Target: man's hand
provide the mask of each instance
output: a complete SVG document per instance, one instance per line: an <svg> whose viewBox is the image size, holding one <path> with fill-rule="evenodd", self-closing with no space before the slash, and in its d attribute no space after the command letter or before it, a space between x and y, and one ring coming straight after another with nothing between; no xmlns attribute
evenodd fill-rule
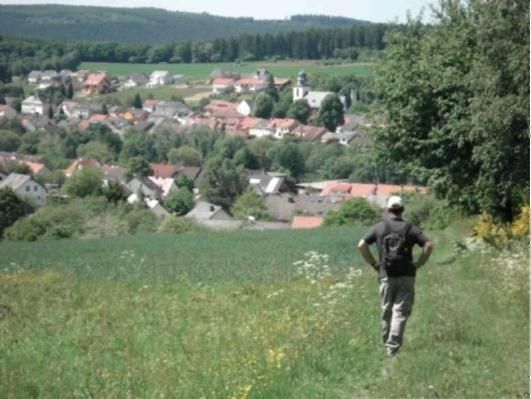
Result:
<svg viewBox="0 0 531 399"><path fill-rule="evenodd" d="M377 262L370 251L368 244L362 239L361 239L358 244L358 249L362 255L363 257L372 268L377 271L379 270L379 266Z"/></svg>

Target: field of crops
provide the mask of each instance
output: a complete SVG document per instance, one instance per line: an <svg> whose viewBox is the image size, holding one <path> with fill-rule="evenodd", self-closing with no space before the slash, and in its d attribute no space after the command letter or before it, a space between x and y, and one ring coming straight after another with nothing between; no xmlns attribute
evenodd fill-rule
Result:
<svg viewBox="0 0 531 399"><path fill-rule="evenodd" d="M207 233L183 235L149 235L88 240L71 240L29 243L0 242L0 398L144 397L211 398L376 398L398 397L491 398L528 396L528 313L527 252L518 246L510 254L494 252L474 241L463 241L464 226L455 226L443 232L428 232L435 240L436 253L417 279L417 306L409 323L403 350L394 360L387 359L379 338L379 308L376 275L361 262L354 245L366 229L362 228L324 228L306 231ZM455 252L456 239L469 249Z"/></svg>
<svg viewBox="0 0 531 399"><path fill-rule="evenodd" d="M186 99L187 104L191 102L189 98L201 93L211 94L211 88L199 87L193 87L179 88L172 86L163 86L165 87L151 88L135 88L113 93L101 95L92 98L95 100L108 103L116 100L123 104L125 104L133 99L136 93L140 94L142 99L147 99L152 95L155 99L167 101L171 100L175 96Z"/></svg>
<svg viewBox="0 0 531 399"><path fill-rule="evenodd" d="M259 68L267 68L274 76L282 78L295 78L300 70L310 73L341 74L357 74L361 76L366 76L373 73L372 65L364 63L352 64L324 65L313 61L290 61L268 62L250 62L241 64L231 63L182 64L140 64L118 63L96 63L86 62L81 64L79 68L93 71L104 70L115 76L124 76L129 73L138 72L143 72L149 75L153 70L167 70L172 74L180 74L184 75L186 80L203 82L208 79L211 72L215 69L224 69L244 73L250 73Z"/></svg>

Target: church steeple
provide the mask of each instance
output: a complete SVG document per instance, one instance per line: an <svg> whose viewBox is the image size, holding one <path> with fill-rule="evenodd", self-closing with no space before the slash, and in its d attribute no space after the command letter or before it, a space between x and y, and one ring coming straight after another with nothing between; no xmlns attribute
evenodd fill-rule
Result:
<svg viewBox="0 0 531 399"><path fill-rule="evenodd" d="M297 84L293 89L293 101L296 101L305 97L305 96L308 92L307 81L307 77L305 72L301 70L298 74L297 80Z"/></svg>

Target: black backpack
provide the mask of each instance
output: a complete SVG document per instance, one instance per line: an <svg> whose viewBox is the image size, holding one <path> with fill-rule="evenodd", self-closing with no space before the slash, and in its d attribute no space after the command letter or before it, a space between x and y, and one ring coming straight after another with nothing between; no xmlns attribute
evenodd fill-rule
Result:
<svg viewBox="0 0 531 399"><path fill-rule="evenodd" d="M382 262L384 267L389 270L395 270L405 268L409 262L408 254L409 252L409 245L407 238L408 233L412 225L408 222L401 230L397 232L392 231L391 225L388 221L384 221L385 225L385 232L382 239L381 252Z"/></svg>

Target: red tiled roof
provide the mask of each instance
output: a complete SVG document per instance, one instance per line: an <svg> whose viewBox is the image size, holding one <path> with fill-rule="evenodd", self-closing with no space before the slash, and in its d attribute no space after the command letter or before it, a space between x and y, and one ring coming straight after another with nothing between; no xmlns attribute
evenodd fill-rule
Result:
<svg viewBox="0 0 531 399"><path fill-rule="evenodd" d="M95 114L91 116L90 117L88 120L90 122L102 122L108 119L109 117L108 115L100 114Z"/></svg>
<svg viewBox="0 0 531 399"><path fill-rule="evenodd" d="M356 183L331 183L322 190L321 195L325 196L330 195L343 195L353 197L359 197L363 198L376 193L376 187L374 184Z"/></svg>
<svg viewBox="0 0 531 399"><path fill-rule="evenodd" d="M259 123L264 120L264 119L253 117L246 117L240 120L239 128L243 130L247 130L251 129L257 125Z"/></svg>
<svg viewBox="0 0 531 399"><path fill-rule="evenodd" d="M170 178L174 176L177 172L180 169L176 166L171 164L151 163L150 162L150 166L153 172L153 176L157 178Z"/></svg>
<svg viewBox="0 0 531 399"><path fill-rule="evenodd" d="M84 120L80 121L79 125L78 125L81 130L85 130L89 128L90 126L90 122L87 120Z"/></svg>
<svg viewBox="0 0 531 399"><path fill-rule="evenodd" d="M267 83L263 81L258 79L252 78L244 78L237 80L235 83L239 85L261 85L265 86L266 84Z"/></svg>
<svg viewBox="0 0 531 399"><path fill-rule="evenodd" d="M327 131L327 129L323 127L319 127L306 125L299 125L293 130L293 134L301 136L308 140L313 141L314 141L322 137Z"/></svg>
<svg viewBox="0 0 531 399"><path fill-rule="evenodd" d="M316 228L321 226L323 222L323 218L319 216L294 216L291 226L292 229L303 229Z"/></svg>
<svg viewBox="0 0 531 399"><path fill-rule="evenodd" d="M3 111L7 106L8 105L0 105L0 111Z"/></svg>
<svg viewBox="0 0 531 399"><path fill-rule="evenodd" d="M84 83L86 87L87 86L98 86L102 84L107 78L106 74L102 73L93 73L88 76Z"/></svg>
<svg viewBox="0 0 531 399"><path fill-rule="evenodd" d="M230 85L234 84L235 80L230 78L217 78L213 80L212 84L217 85Z"/></svg>
<svg viewBox="0 0 531 399"><path fill-rule="evenodd" d="M46 166L44 164L35 162L27 161L22 161L31 169L32 173L33 174L37 174L41 172L46 169Z"/></svg>
<svg viewBox="0 0 531 399"><path fill-rule="evenodd" d="M64 170L65 174L72 174L76 171L83 168L92 167L100 167L101 165L96 159L88 158L89 159L80 158L76 160L75 160L68 168Z"/></svg>
<svg viewBox="0 0 531 399"><path fill-rule="evenodd" d="M267 126L269 128L275 128L288 129L292 128L296 126L298 122L294 119L289 118L277 119L272 119Z"/></svg>

